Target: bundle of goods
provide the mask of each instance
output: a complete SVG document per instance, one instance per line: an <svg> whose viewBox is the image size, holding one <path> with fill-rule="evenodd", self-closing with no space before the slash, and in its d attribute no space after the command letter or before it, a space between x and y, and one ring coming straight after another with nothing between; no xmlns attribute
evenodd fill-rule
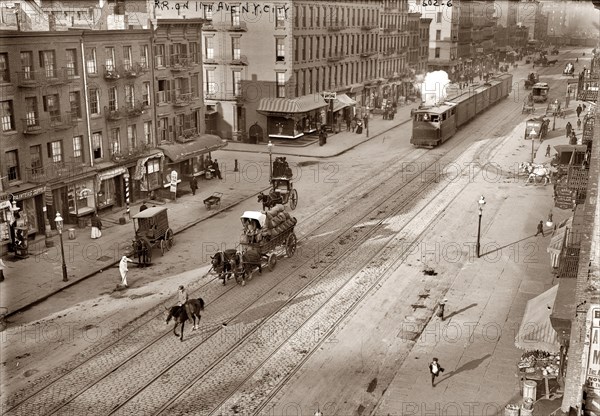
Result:
<svg viewBox="0 0 600 416"><path fill-rule="evenodd" d="M284 205L279 204L265 212L266 219L264 227L262 231L262 237L268 240L291 228L296 224L297 220L284 210Z"/></svg>
<svg viewBox="0 0 600 416"><path fill-rule="evenodd" d="M560 355L553 355L546 352L536 350L524 353L521 357L518 367L527 374L539 373L544 376L557 376L559 371L560 363Z"/></svg>

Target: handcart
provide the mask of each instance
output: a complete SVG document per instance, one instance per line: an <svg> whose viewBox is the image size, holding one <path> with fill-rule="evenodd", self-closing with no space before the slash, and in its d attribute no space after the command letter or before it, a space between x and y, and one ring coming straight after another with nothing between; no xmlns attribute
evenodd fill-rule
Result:
<svg viewBox="0 0 600 416"><path fill-rule="evenodd" d="M203 201L208 211L212 209L212 207L217 207L219 210L221 206L221 199L223 195L223 193L219 192L214 192L212 195L205 199Z"/></svg>

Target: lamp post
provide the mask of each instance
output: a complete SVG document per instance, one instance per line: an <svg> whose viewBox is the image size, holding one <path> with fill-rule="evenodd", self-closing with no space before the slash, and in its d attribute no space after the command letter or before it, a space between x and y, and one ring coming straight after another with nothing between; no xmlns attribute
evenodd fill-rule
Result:
<svg viewBox="0 0 600 416"><path fill-rule="evenodd" d="M63 229L63 219L58 211L56 214L55 221L57 229L59 233L61 250L62 266L63 283L68 281L66 264L65 261L64 249L62 233Z"/></svg>
<svg viewBox="0 0 600 416"><path fill-rule="evenodd" d="M481 196L478 202L479 207L478 212L478 226L477 239L476 248L477 258L480 258L480 238L481 222L483 206L484 206L486 202L484 197L482 196Z"/></svg>
<svg viewBox="0 0 600 416"><path fill-rule="evenodd" d="M273 144L270 140L267 145L269 152L269 160L270 164L269 165L270 178L271 180L273 176L272 167L272 149L274 145Z"/></svg>
<svg viewBox="0 0 600 416"><path fill-rule="evenodd" d="M534 161L534 142L536 135L537 137L537 132L533 129L532 129L529 134L529 137L531 140L532 147L531 152L531 162L533 165Z"/></svg>

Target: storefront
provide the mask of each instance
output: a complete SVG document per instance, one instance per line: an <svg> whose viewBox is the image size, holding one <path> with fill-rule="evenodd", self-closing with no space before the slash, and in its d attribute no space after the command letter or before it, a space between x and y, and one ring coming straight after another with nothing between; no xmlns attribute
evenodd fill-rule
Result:
<svg viewBox="0 0 600 416"><path fill-rule="evenodd" d="M99 172L96 178L96 198L98 211L115 206L124 206L124 181L122 175L129 171L127 169L124 165Z"/></svg>
<svg viewBox="0 0 600 416"><path fill-rule="evenodd" d="M356 114L356 102L345 94L337 94L335 99L333 100L332 111L333 115L331 119L335 121L338 128L340 124L341 125L345 125L345 120L353 118Z"/></svg>
<svg viewBox="0 0 600 416"><path fill-rule="evenodd" d="M72 183L67 186L67 202L69 221L70 223L78 222L82 224L81 220L83 217L90 216L96 211L95 190L94 178L92 177Z"/></svg>
<svg viewBox="0 0 600 416"><path fill-rule="evenodd" d="M301 137L306 134L314 133L326 122L323 118L323 109L327 108L327 103L320 94L312 94L292 99L282 98L262 98L258 107L257 112L267 117L267 134L269 138L295 139Z"/></svg>
<svg viewBox="0 0 600 416"><path fill-rule="evenodd" d="M135 167L129 168L129 175L132 180L131 184L133 197L130 202L132 202L139 199L148 197L152 195L152 192L162 188L162 168L164 161L164 154L161 152L155 152L152 154L144 157L137 160Z"/></svg>
<svg viewBox="0 0 600 416"><path fill-rule="evenodd" d="M209 134L205 134L197 137L195 140L184 143L175 143L158 146L167 158L166 163L162 171L162 180L161 187L167 188L171 185L173 171L177 171L177 183L181 183L184 180L190 180L193 176L197 177L205 174L209 162L205 155L211 152L225 147L228 144L218 136Z"/></svg>

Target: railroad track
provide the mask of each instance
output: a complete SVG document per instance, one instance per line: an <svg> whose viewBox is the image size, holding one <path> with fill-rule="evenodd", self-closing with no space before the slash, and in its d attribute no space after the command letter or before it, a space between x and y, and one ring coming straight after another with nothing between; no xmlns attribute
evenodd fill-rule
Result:
<svg viewBox="0 0 600 416"><path fill-rule="evenodd" d="M195 354L204 353L200 347L219 340L215 336L220 334L233 339L233 344L224 352L218 353L200 374L206 374L229 357L265 323L265 319L254 325L248 325L247 331L240 332L239 339L226 334L227 330L221 327L222 322L238 323L248 314L252 314L257 305L273 299L273 292L281 292L283 296L278 305L265 316L273 317L300 297L305 290L335 267L359 245L370 238L373 233L364 232L360 238L353 236L357 224L373 221L371 214L357 218L353 218L341 232L335 224L340 222L340 211L323 226L318 227L301 239L301 243L307 240L318 240L326 250L329 244L345 236L350 237L342 241L352 241L352 236L357 241L352 244L342 244L344 249L337 248L338 253L331 253L329 257L335 255L335 259L331 260L328 267L307 279L306 283L289 285L291 278L299 273L292 269L301 267L310 269L314 263L314 256L302 256L303 264L292 267L292 260L288 260L285 269L289 269L289 273L279 279L274 286L267 284L266 276L254 281L258 284L248 286L243 290L235 291L249 295L249 301L235 313L223 310L212 319L207 328L200 336L192 337L193 343L180 343L173 337L169 340L170 331L156 334L154 326L165 317L163 313L154 316L116 342L110 345L68 373L57 379L43 390L14 405L8 410L9 414L34 413L41 411L45 414L58 413L70 413L85 409L87 414L127 413L128 406L135 405L151 385L168 383L164 380L174 380L168 375L181 366L189 368L189 357ZM369 178L356 188L356 193L360 194L364 188L368 189L373 184L382 184L381 188L388 189L389 197L369 203L364 199L348 204L343 211L346 217L357 217L350 213L362 205L363 211L378 211L394 197L412 202L419 194L412 193L412 198L397 194L408 185L417 181L422 172L442 159L435 152L415 151L410 153L424 169L414 173L411 179L401 185L388 183L384 178L392 178L398 171L399 165L408 161L400 158L378 175ZM170 353L167 360L149 362L160 368L155 373L145 377L142 383L128 383L127 377L117 380L129 368L135 368L140 364L148 363L148 357L142 356L162 342L162 350ZM76 392L63 392L61 397L62 388L71 385L73 376L83 376L90 371L83 367L98 365L97 361L106 361L105 353L109 350L123 350L117 359L111 361L93 376L93 380L82 389L76 384ZM209 305L215 305L222 303L215 301L228 298L234 287L223 290L220 285L214 285L211 279L201 288L216 292L214 296L209 294L202 296L210 299ZM109 403L107 407L99 406L93 399L94 394L88 393L94 390L104 391L95 394ZM128 397L122 398L110 394L110 386L120 386L119 390L127 390L127 394L116 394ZM331 238L315 237L316 232L328 227L334 231L318 233ZM260 287L262 292L250 294L246 289L253 286ZM379 222L378 231L389 217L384 216ZM465 139L453 141L456 150ZM155 409L167 408L168 402L157 407L154 403ZM170 399L171 403L182 395L177 394ZM145 336L139 336L140 329L146 330ZM217 342L216 347L224 348L221 342ZM85 408L86 403L94 405L90 408ZM214 286L219 287L219 291L214 290ZM209 314L214 314L211 306ZM282 290L287 281L288 286ZM195 385L193 379L190 386ZM165 398L163 393L159 398ZM420 193L425 192L421 187ZM456 152L450 151L447 155Z"/></svg>

